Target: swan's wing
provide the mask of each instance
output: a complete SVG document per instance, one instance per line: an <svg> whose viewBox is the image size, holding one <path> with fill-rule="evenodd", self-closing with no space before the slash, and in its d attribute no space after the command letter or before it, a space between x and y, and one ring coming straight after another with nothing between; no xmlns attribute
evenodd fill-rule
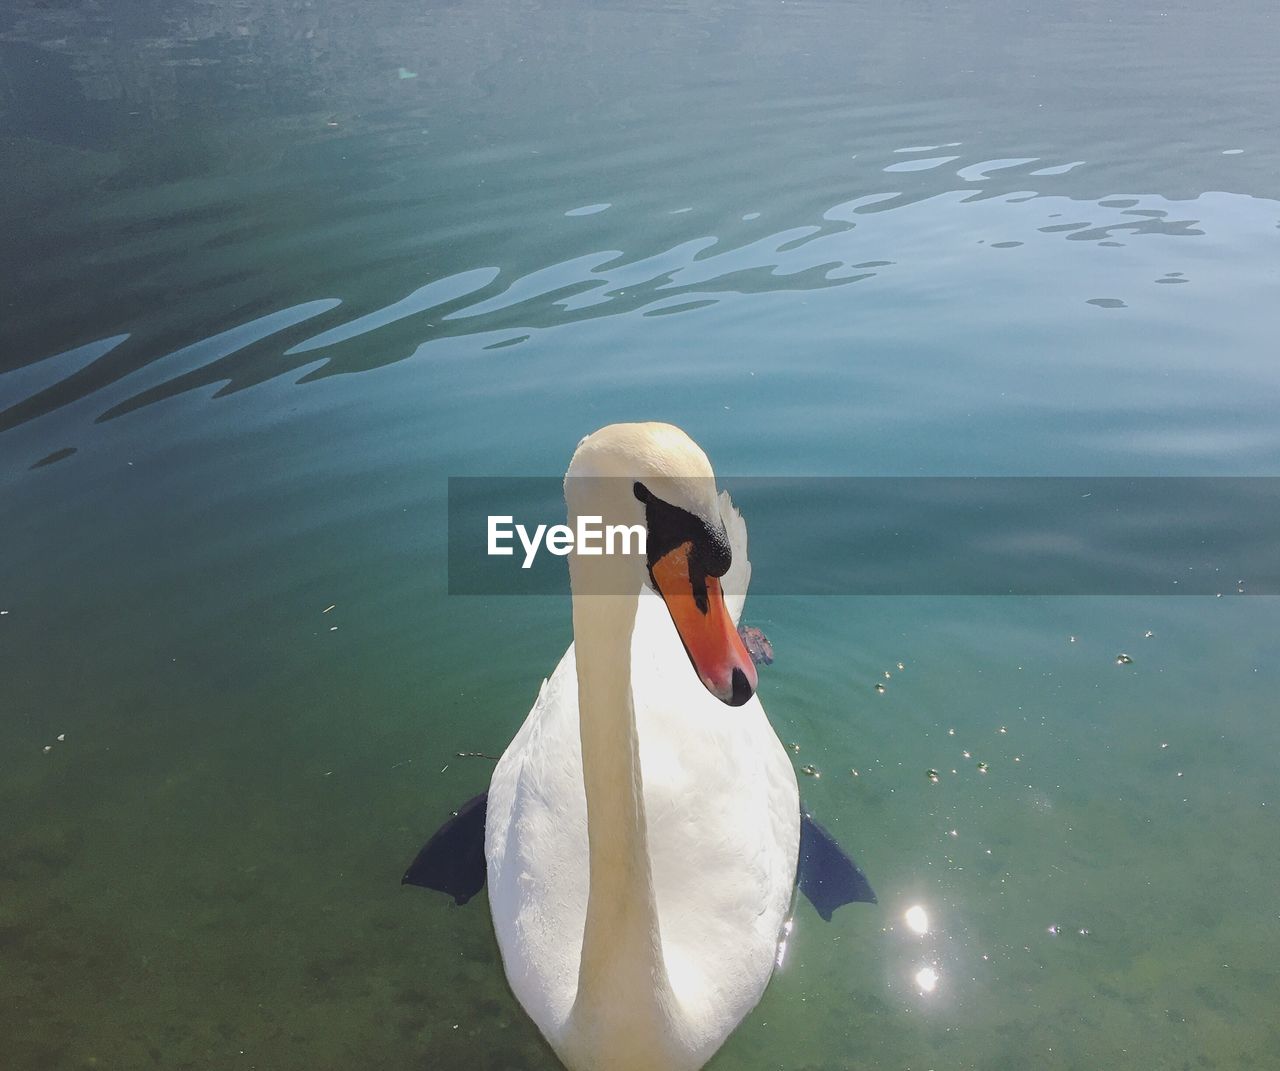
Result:
<svg viewBox="0 0 1280 1071"><path fill-rule="evenodd" d="M485 820L488 795L487 791L474 797L458 808L422 848L403 876L402 883L444 892L452 896L457 904L464 904L484 887L486 875L485 842Z"/></svg>
<svg viewBox="0 0 1280 1071"><path fill-rule="evenodd" d="M824 920L830 921L835 910L846 903L860 902L877 903L876 896L863 872L826 829L816 822L802 806L797 884Z"/></svg>
<svg viewBox="0 0 1280 1071"><path fill-rule="evenodd" d="M722 589L728 611L736 624L743 610L751 574L751 567L747 554L747 531L745 522L740 512L734 505L727 491L721 491L719 498L720 511L732 554L732 565L721 580Z"/></svg>

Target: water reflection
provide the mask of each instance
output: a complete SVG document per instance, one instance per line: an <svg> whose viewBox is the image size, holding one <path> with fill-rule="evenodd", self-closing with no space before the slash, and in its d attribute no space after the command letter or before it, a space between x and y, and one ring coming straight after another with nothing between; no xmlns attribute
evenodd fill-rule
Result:
<svg viewBox="0 0 1280 1071"><path fill-rule="evenodd" d="M932 965L926 965L915 972L914 979L921 992L927 994L931 993L936 989L940 976L937 970Z"/></svg>
<svg viewBox="0 0 1280 1071"><path fill-rule="evenodd" d="M307 378L375 367L429 352L432 341L474 334L487 349L511 345L561 325L607 316L692 314L724 300L747 295L811 291L871 282L905 293L935 290L960 271L988 272L996 286L1011 270L986 260L988 248L1023 258L1013 272L1045 270L1061 256L1049 243L1059 241L1132 249L1119 260L1098 259L1089 267L1098 283L1153 302L1153 283L1196 285L1198 275L1169 265L1190 262L1165 240L1272 230L1280 202L1225 194L1207 194L1179 206L1153 195L1080 202L1055 194L954 189L927 195L897 191L864 194L829 207L818 223L798 224L751 237L740 234L691 236L658 252L635 256L616 249L585 253L511 277L499 267L475 267L424 284L392 302L275 349L259 344L296 326L330 313L341 303L337 298L318 299L285 308L148 360L145 331L127 331L0 376L0 429L16 426L88 395L100 399L96 419L107 420L180 393L222 382L231 391L294 371L323 357ZM951 171L970 180L1036 160L986 160ZM1080 297L1081 302L1107 309L1126 309L1132 301L1109 295ZM127 374L103 383L98 362L107 355ZM250 349L252 364L226 365L225 359Z"/></svg>
<svg viewBox="0 0 1280 1071"><path fill-rule="evenodd" d="M483 289L499 275L497 268L481 268L425 285L392 304L342 325L332 328L292 346L284 351L285 356L305 353L342 343L416 314L443 306Z"/></svg>
<svg viewBox="0 0 1280 1071"><path fill-rule="evenodd" d="M923 935L928 933L930 927L928 913L922 905L917 904L908 908L904 915L904 920L911 931L916 934Z"/></svg>

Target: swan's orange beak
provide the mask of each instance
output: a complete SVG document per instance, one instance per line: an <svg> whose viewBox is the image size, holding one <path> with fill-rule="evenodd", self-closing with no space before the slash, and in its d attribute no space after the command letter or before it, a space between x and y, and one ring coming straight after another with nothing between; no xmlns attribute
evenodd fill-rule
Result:
<svg viewBox="0 0 1280 1071"><path fill-rule="evenodd" d="M714 696L731 706L742 706L753 696L758 681L755 667L735 627L725 604L719 578L690 572L690 559L693 543L685 542L667 553L652 566L651 575L668 609L687 654L700 680Z"/></svg>

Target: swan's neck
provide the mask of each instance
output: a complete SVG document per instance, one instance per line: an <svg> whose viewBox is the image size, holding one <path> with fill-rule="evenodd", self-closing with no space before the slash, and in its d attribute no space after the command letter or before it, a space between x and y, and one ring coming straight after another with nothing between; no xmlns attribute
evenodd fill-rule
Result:
<svg viewBox="0 0 1280 1071"><path fill-rule="evenodd" d="M676 1006L665 969L649 852L631 678L631 643L637 609L639 580L633 595L581 594L584 570L592 570L592 590L618 591L626 588L599 584L595 567L607 567L598 559L589 566L570 560L574 583L573 616L579 696L579 716L589 844L589 890L574 1016L579 1027L613 1035L632 1035L632 1044L648 1047L671 1033Z"/></svg>

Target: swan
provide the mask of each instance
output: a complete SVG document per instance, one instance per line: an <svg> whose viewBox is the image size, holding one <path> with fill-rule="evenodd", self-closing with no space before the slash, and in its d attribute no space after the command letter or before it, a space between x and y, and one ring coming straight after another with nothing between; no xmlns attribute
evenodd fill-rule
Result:
<svg viewBox="0 0 1280 1071"><path fill-rule="evenodd" d="M488 792L465 805L426 846L404 880L450 891L462 903L487 879L494 930L510 989L569 1071L697 1071L760 1000L772 974L804 854L848 865L833 879L830 865L805 890L829 919L812 889L844 884L838 903L874 897L858 870L802 811L793 767L756 694L756 670L735 628L750 578L745 525L726 494L717 495L712 467L703 451L679 428L658 422L606 426L578 443L563 484L571 528L581 516L646 529L644 553L589 554L577 548L568 555L574 639L494 769Z"/></svg>

